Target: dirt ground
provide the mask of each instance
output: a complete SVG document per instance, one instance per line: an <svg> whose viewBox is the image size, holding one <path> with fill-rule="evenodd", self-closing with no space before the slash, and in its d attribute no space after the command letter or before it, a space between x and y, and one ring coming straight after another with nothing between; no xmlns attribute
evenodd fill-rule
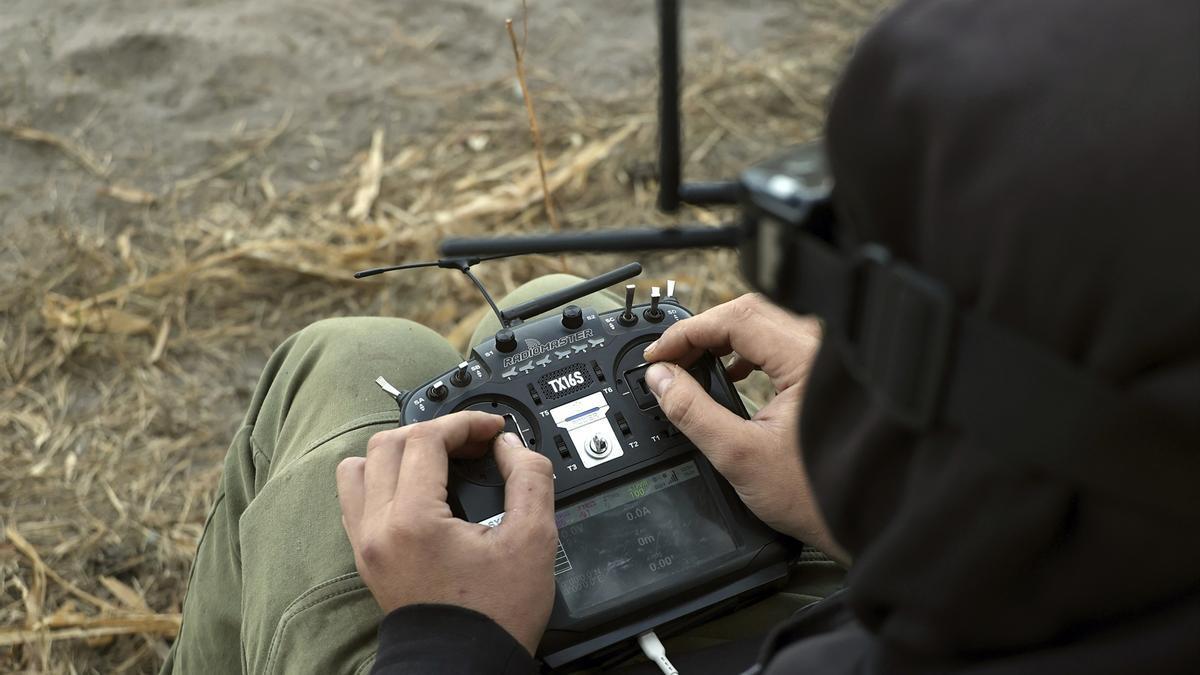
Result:
<svg viewBox="0 0 1200 675"><path fill-rule="evenodd" d="M176 628L188 569L228 442L272 346L314 319L353 315L407 316L441 331L462 348L481 312L480 298L461 276L438 271L354 282L349 273L367 266L430 258L437 241L448 234L539 231L548 227L504 18L522 16L520 0L256 0L5 0L0 12L0 327L0 670L26 672L152 672L159 666ZM674 221L654 211L655 33L652 0L531 1L525 57L546 148L550 184L564 228L585 229ZM829 88L855 39L884 6L883 0L759 0L741 3L694 0L685 4L686 175L695 178L730 178L747 163L819 133ZM699 310L742 293L731 252L643 255L645 285L672 274L684 303ZM588 276L629 258L532 256L476 268L497 296L535 275L562 270ZM726 214L693 210L682 219L715 224Z"/></svg>

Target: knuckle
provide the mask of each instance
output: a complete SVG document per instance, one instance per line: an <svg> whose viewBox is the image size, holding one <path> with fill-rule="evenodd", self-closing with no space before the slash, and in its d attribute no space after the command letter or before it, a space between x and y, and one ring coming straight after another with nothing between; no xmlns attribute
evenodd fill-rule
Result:
<svg viewBox="0 0 1200 675"><path fill-rule="evenodd" d="M437 417L425 423L426 430L438 433L442 433L444 429L451 426L467 424L475 411L464 411L455 412L448 415Z"/></svg>
<svg viewBox="0 0 1200 675"><path fill-rule="evenodd" d="M676 425L682 429L689 430L694 430L697 426L699 419L695 407L691 405L679 405L674 413L669 413L669 416L676 421Z"/></svg>
<svg viewBox="0 0 1200 675"><path fill-rule="evenodd" d="M389 448L393 448L402 444L408 433L408 427L398 427L400 428L390 429L373 434L368 441L367 448L368 452Z"/></svg>
<svg viewBox="0 0 1200 675"><path fill-rule="evenodd" d="M544 455L534 452L530 452L521 461L525 468L530 472L541 475L544 477L550 477L553 473L553 465L550 459Z"/></svg>
<svg viewBox="0 0 1200 675"><path fill-rule="evenodd" d="M406 441L416 444L424 443L434 439L438 436L438 426L435 421L425 421L416 423L408 427L408 431Z"/></svg>
<svg viewBox="0 0 1200 675"><path fill-rule="evenodd" d="M736 320L741 321L746 321L752 319L761 312L762 306L764 300L760 294L753 293L741 296L733 301L731 309Z"/></svg>
<svg viewBox="0 0 1200 675"><path fill-rule="evenodd" d="M339 462L336 468L336 477L339 483L353 477L359 463L363 459L355 457L350 457Z"/></svg>
<svg viewBox="0 0 1200 675"><path fill-rule="evenodd" d="M548 551L553 551L556 546L558 539L558 531L554 524L551 520L547 519L533 530L533 544L539 548Z"/></svg>
<svg viewBox="0 0 1200 675"><path fill-rule="evenodd" d="M660 341L672 341L680 339L688 333L696 323L700 315L684 319L668 327L658 339Z"/></svg>
<svg viewBox="0 0 1200 675"><path fill-rule="evenodd" d="M387 531L387 537L390 541L397 542L409 542L422 539L428 534L429 527L424 523L418 520L410 518L398 518L394 517L389 520Z"/></svg>
<svg viewBox="0 0 1200 675"><path fill-rule="evenodd" d="M358 555L364 565L369 568L378 566L382 561L384 557L384 547L377 537L371 536L366 536L360 543L358 549Z"/></svg>
<svg viewBox="0 0 1200 675"><path fill-rule="evenodd" d="M745 444L739 443L722 443L722 458L723 462L727 467L732 468L740 467L751 461L754 453L752 449Z"/></svg>
<svg viewBox="0 0 1200 675"><path fill-rule="evenodd" d="M534 551L542 552L553 551L558 541L558 531L552 518L548 517L541 517L527 521L523 525L522 530L513 541L505 542L510 546L514 546L524 554Z"/></svg>
<svg viewBox="0 0 1200 675"><path fill-rule="evenodd" d="M693 397L686 392L682 392L673 387L668 389L659 403L666 415L681 428L692 428L697 421L697 414L693 402Z"/></svg>

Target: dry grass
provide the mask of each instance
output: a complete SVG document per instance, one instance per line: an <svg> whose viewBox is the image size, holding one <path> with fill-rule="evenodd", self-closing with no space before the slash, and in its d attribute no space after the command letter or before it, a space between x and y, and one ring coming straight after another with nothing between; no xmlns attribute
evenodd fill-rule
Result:
<svg viewBox="0 0 1200 675"><path fill-rule="evenodd" d="M364 150L336 179L280 191L273 180L272 151L304 139L290 137L287 117L271 128L241 133L211 166L160 194L117 183L104 189L139 225L102 238L64 221L31 223L56 240L40 260L28 260L0 290L0 484L4 538L0 543L0 670L61 672L150 672L159 665L177 625L187 572L220 469L220 460L261 366L275 343L315 319L348 315L403 315L430 325L464 347L481 302L465 278L448 272L411 272L358 283L349 275L359 268L432 257L437 240L449 235L545 230L542 188L521 103L505 81L473 90L424 94L444 98L446 113L439 135L362 139ZM774 153L776 139L804 140L818 133L829 82L866 17L858 4L817 2L805 49L765 47L754 59L736 59L718 50L690 58L685 93L690 177L727 177L748 161ZM580 101L541 79L532 60L530 84L541 114L547 160L546 180L566 230L671 222L653 211L655 131L653 82L645 82L609 100ZM729 251L643 257L650 277L680 279L679 296L692 307L708 307L743 292ZM476 268L498 296L531 277L559 269L559 259L532 256ZM0 131L65 152L89 172L108 175L90 150L27 128L5 127ZM610 268L621 258L569 258L569 271L583 275ZM696 211L683 217L716 224L721 214Z"/></svg>

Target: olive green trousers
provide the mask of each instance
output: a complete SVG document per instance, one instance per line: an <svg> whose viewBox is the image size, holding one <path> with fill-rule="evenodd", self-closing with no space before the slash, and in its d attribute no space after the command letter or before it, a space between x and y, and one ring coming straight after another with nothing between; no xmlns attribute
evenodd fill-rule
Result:
<svg viewBox="0 0 1200 675"><path fill-rule="evenodd" d="M248 412L228 451L216 498L201 537L183 609L182 628L161 673L359 673L369 671L374 658L381 611L356 573L353 555L342 526L334 470L342 458L364 454L369 436L398 424L398 405L373 382L380 374L400 389L411 390L454 367L463 358L442 336L415 322L392 318L340 318L316 322L287 339L274 353L260 378ZM667 642L672 652L759 634L803 606L833 590L840 582L840 570L830 563L816 563L788 590ZM551 275L526 283L500 302L509 307L580 280L566 275ZM621 305L618 297L603 291L579 302L604 312ZM500 326L490 314L475 331L471 344L477 344Z"/></svg>

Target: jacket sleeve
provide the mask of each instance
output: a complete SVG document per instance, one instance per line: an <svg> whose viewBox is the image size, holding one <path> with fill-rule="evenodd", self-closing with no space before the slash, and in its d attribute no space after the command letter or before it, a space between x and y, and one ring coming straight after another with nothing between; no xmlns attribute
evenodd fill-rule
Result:
<svg viewBox="0 0 1200 675"><path fill-rule="evenodd" d="M380 626L378 649L372 675L416 675L449 673L511 675L533 675L539 672L537 664L525 648L493 620L481 613L458 606L433 604L422 604L398 608L386 616Z"/></svg>

